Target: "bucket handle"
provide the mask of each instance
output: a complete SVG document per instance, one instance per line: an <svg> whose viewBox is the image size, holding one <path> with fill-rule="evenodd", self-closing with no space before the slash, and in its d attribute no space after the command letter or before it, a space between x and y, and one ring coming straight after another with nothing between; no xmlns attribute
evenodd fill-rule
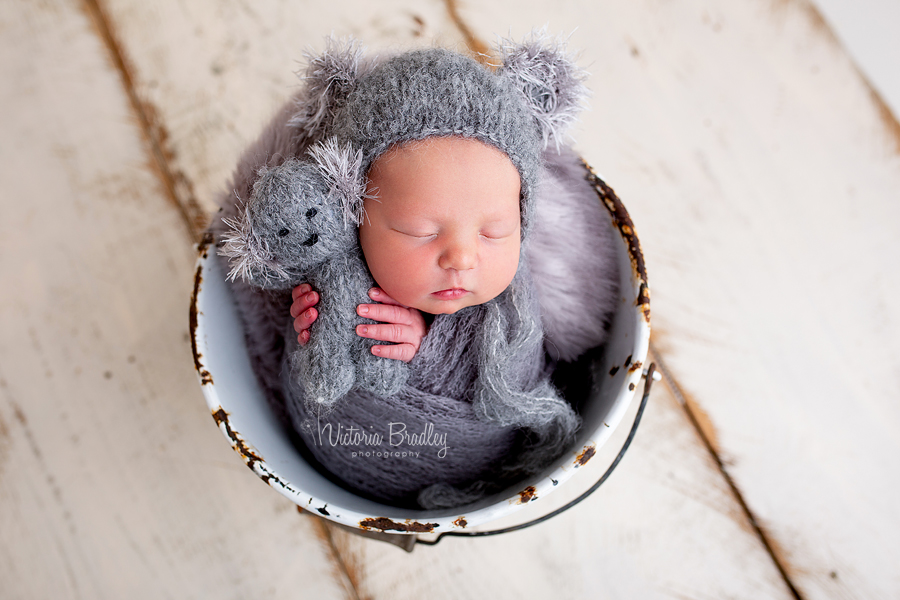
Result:
<svg viewBox="0 0 900 600"><path fill-rule="evenodd" d="M516 525L500 529L484 531L452 531L440 533L435 540L424 540L417 537L415 543L432 546L437 544L444 536L471 537L477 537L495 535L517 531L544 522L576 505L594 492L607 480L619 463L630 445L636 433L648 400L656 369L655 363L651 363L643 375L645 379L642 398L631 429L622 447L614 460L598 481L594 483L591 487L579 496L566 504L538 518Z"/></svg>

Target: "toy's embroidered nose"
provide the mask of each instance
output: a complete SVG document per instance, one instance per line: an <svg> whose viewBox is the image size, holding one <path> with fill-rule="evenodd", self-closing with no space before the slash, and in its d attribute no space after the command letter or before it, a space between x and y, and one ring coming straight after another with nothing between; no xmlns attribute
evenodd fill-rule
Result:
<svg viewBox="0 0 900 600"><path fill-rule="evenodd" d="M310 208L305 214L306 218L311 218L315 216L318 212L316 208Z"/></svg>
<svg viewBox="0 0 900 600"><path fill-rule="evenodd" d="M318 242L318 235L317 233L313 233L309 238L302 243L303 246L310 247L314 245Z"/></svg>
<svg viewBox="0 0 900 600"><path fill-rule="evenodd" d="M290 231L286 228L283 228L278 231L277 235L280 237L284 237L288 235L289 235Z"/></svg>

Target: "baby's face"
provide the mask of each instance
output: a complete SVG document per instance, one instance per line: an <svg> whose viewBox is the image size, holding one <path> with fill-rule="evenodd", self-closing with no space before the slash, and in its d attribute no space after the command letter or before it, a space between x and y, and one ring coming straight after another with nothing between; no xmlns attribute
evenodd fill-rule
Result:
<svg viewBox="0 0 900 600"><path fill-rule="evenodd" d="M447 314L491 300L508 287L517 270L520 248L520 176L507 156L495 148L474 140L455 136L408 143L390 150L376 159L369 172L368 193L377 197L365 200L366 217L359 229L360 243L368 266L376 282L390 296L402 304L433 314Z"/></svg>

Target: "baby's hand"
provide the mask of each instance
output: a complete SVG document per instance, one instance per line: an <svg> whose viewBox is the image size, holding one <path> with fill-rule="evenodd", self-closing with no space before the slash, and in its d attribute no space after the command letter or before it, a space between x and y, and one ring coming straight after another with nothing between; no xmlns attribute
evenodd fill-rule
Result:
<svg viewBox="0 0 900 600"><path fill-rule="evenodd" d="M313 306L319 302L319 296L317 292L313 291L310 285L305 283L295 287L292 291L292 296L293 302L290 309L290 314L294 319L294 328L298 335L298 342L302 346L308 343L310 335L309 330L310 326L316 319L318 315L317 311Z"/></svg>
<svg viewBox="0 0 900 600"><path fill-rule="evenodd" d="M369 296L379 304L360 304L356 310L360 316L377 321L382 323L358 325L356 329L357 334L363 337L388 342L395 342L391 345L376 345L371 348L372 353L376 356L410 362L419 348L426 333L426 325L422 314L416 309L399 304L378 287L369 290Z"/></svg>

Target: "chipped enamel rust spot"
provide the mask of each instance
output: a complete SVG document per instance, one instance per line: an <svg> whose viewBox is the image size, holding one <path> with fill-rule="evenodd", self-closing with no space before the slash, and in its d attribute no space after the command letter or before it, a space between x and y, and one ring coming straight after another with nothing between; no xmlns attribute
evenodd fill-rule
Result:
<svg viewBox="0 0 900 600"><path fill-rule="evenodd" d="M619 368L618 366L614 366L610 369L609 374L611 376L616 376L614 375L618 372Z"/></svg>
<svg viewBox="0 0 900 600"><path fill-rule="evenodd" d="M573 464L577 467L583 466L596 454L596 450L595 446L585 446L581 454L580 453Z"/></svg>
<svg viewBox="0 0 900 600"><path fill-rule="evenodd" d="M197 344L198 311L197 304L199 293L202 286L203 279L202 272L202 266L198 265L195 274L194 285L192 293L189 318L189 322L191 345L195 368L200 378L201 386L209 385L213 384L213 379L211 373L206 369L202 363L202 354L198 351ZM213 236L207 232L203 237L198 247L198 253L203 258L208 257L208 249L213 241Z"/></svg>
<svg viewBox="0 0 900 600"><path fill-rule="evenodd" d="M524 504L537 498L536 493L536 488L533 486L529 486L523 490L519 493L519 497L518 504Z"/></svg>
<svg viewBox="0 0 900 600"><path fill-rule="evenodd" d="M433 532L434 528L439 524L435 523L420 523L416 521L399 523L385 517L378 518L367 518L359 522L359 526L364 529L376 529L382 531L395 531L421 533L428 533Z"/></svg>
<svg viewBox="0 0 900 600"><path fill-rule="evenodd" d="M460 516L460 517L453 521L453 525L460 528L464 528L467 526L467 522L464 516Z"/></svg>
<svg viewBox="0 0 900 600"><path fill-rule="evenodd" d="M243 440L237 432L232 429L229 419L228 413L221 408L211 413L220 429L224 424L226 434L235 449L242 457L252 470L257 462L264 462L261 456L249 445ZM263 479L268 483L269 476L263 477Z"/></svg>
<svg viewBox="0 0 900 600"><path fill-rule="evenodd" d="M581 161L588 172L586 177L611 215L616 226L627 243L633 274L640 283L635 305L640 307L646 323L650 324L650 295L646 270L639 240L635 232L634 225L626 209L611 187L606 184L585 161Z"/></svg>
<svg viewBox="0 0 900 600"><path fill-rule="evenodd" d="M213 245L214 241L214 236L210 231L205 231L198 245L198 252L201 257L205 259L208 258L208 253L209 247Z"/></svg>
<svg viewBox="0 0 900 600"><path fill-rule="evenodd" d="M641 361L635 361L628 369L630 373L632 373L642 368L643 365Z"/></svg>

